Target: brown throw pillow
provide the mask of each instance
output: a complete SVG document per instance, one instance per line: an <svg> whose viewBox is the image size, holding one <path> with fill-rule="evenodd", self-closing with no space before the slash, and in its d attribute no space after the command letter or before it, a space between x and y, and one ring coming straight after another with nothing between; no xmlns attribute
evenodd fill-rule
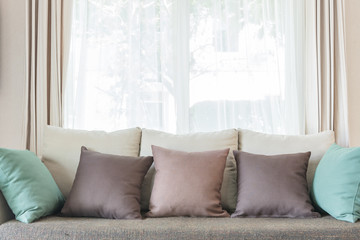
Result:
<svg viewBox="0 0 360 240"><path fill-rule="evenodd" d="M82 146L81 151L80 161L72 188L63 208L61 212L64 216L93 217L97 217L117 219L137 219L141 218L140 209L140 191L142 182L144 177L153 162L153 157L135 157L111 155L88 150Z"/></svg>
<svg viewBox="0 0 360 240"><path fill-rule="evenodd" d="M308 193L308 187L306 179L306 173L311 152L279 155L270 155L272 156L253 154L240 151L234 151L234 155L237 163L238 175L238 197L236 210L230 217L280 217L301 218L320 217L319 213L315 212Z"/></svg>
<svg viewBox="0 0 360 240"><path fill-rule="evenodd" d="M220 193L227 156L230 149L201 152L186 152L171 150L155 146L152 146L155 167L156 171L153 190L152 191L150 201L150 210L146 216L153 217L185 216L198 217L227 217L230 215L221 207L221 195Z"/></svg>

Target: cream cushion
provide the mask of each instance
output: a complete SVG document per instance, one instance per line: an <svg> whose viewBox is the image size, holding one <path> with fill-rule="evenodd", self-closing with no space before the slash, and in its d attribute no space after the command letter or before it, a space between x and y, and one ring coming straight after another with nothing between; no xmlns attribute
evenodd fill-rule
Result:
<svg viewBox="0 0 360 240"><path fill-rule="evenodd" d="M238 146L238 133L236 129L232 129L214 132L198 133L179 135L172 134L160 131L146 129L142 129L142 135L140 155L143 156L152 156L151 144L157 146L174 150L189 152L196 152L218 150L230 148L230 151L228 155L223 180L221 191L221 199L222 207L230 211L234 211L236 207L237 193L237 176L236 165L233 154L233 150L237 150ZM142 188L141 205L142 210L149 210L149 202L154 180L155 169L153 165L145 177Z"/></svg>
<svg viewBox="0 0 360 240"><path fill-rule="evenodd" d="M141 128L134 128L107 133L102 131L91 131L66 129L50 126L46 126L44 133L43 155L42 159L44 163L48 168L64 196L67 197L71 189L80 159L81 146L84 146L91 150L109 154L113 154L120 155L137 157L139 153L139 147L141 135Z"/></svg>
<svg viewBox="0 0 360 240"><path fill-rule="evenodd" d="M239 129L239 149L246 152L258 154L269 155L286 154L304 152L310 151L311 155L309 162L307 173L307 180L310 191L312 184L316 168L320 160L327 150L335 141L334 131L325 131L317 134L305 135L286 135L266 134L244 129Z"/></svg>

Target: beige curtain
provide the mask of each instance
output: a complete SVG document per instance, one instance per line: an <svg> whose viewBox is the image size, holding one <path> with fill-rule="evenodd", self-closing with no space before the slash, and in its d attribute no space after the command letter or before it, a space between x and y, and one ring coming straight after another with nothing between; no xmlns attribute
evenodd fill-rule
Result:
<svg viewBox="0 0 360 240"><path fill-rule="evenodd" d="M62 126L63 122L62 109L63 97L63 93L67 64L70 34L71 6L71 0L27 0L26 5L26 19L27 23L26 30L26 90L27 110L25 117L26 148L40 155L41 155L43 128L48 124L58 126Z"/></svg>
<svg viewBox="0 0 360 240"><path fill-rule="evenodd" d="M348 125L347 92L346 65L345 59L344 18L344 4L343 0L307 0L306 3L306 52L307 56L306 61L306 102L305 106L306 118L305 128L307 133L314 133L326 130L335 130L336 142L343 146L348 146Z"/></svg>

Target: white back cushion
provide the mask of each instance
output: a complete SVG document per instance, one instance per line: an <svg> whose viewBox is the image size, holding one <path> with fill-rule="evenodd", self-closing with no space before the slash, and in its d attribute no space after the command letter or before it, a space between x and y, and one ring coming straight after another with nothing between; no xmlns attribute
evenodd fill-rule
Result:
<svg viewBox="0 0 360 240"><path fill-rule="evenodd" d="M142 135L140 156L152 156L151 145L159 146L165 148L188 152L196 152L218 150L230 148L230 151L228 156L222 184L221 194L222 206L229 211L234 211L236 207L237 191L237 182L236 180L237 176L236 165L233 154L233 150L237 150L238 146L238 134L236 129L232 129L214 132L210 132L187 134L181 135L146 129L142 129ZM155 170L153 166L152 166L145 177L142 188L141 206L142 210L147 210L153 185Z"/></svg>
<svg viewBox="0 0 360 240"><path fill-rule="evenodd" d="M65 197L67 197L71 189L75 176L79 162L81 146L86 146L88 149L110 154L133 156L138 156L141 134L141 129L137 128L127 129L109 133L101 131L91 131L67 129L49 126L46 126L44 133L43 155L42 159L44 163L48 168Z"/></svg>
<svg viewBox="0 0 360 240"><path fill-rule="evenodd" d="M317 165L327 150L335 141L334 131L325 131L317 134L305 135L284 135L266 134L243 129L239 129L239 149L246 152L266 155L270 155L294 153L311 151L311 156L309 162L307 174L307 179L310 190Z"/></svg>

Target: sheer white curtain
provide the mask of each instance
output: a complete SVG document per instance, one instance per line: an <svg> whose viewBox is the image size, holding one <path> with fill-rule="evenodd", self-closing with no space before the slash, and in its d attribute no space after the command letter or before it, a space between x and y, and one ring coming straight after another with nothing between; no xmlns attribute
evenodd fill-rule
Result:
<svg viewBox="0 0 360 240"><path fill-rule="evenodd" d="M174 73L176 68L174 58L177 49L174 42L178 29L173 30L173 24L175 20L173 2L142 0L118 1L74 0L73 23L68 80L66 88L65 111L65 126L80 129L97 129L112 130L137 126L175 131L176 127L175 106L175 89L181 86L175 86Z"/></svg>
<svg viewBox="0 0 360 240"><path fill-rule="evenodd" d="M66 90L65 107L65 127L85 129L96 129L113 130L137 126L181 133L196 131L209 131L238 127L273 133L299 134L305 132L304 113L304 55L305 21L304 2L296 0L137 0L128 1L121 0L74 0L72 33L70 59Z"/></svg>
<svg viewBox="0 0 360 240"><path fill-rule="evenodd" d="M304 132L302 119L303 115L303 69L304 3L300 1L265 1L214 0L210 1L194 1L190 11L191 26L190 43L190 130L207 130L239 127L257 130L263 132L296 134Z"/></svg>

